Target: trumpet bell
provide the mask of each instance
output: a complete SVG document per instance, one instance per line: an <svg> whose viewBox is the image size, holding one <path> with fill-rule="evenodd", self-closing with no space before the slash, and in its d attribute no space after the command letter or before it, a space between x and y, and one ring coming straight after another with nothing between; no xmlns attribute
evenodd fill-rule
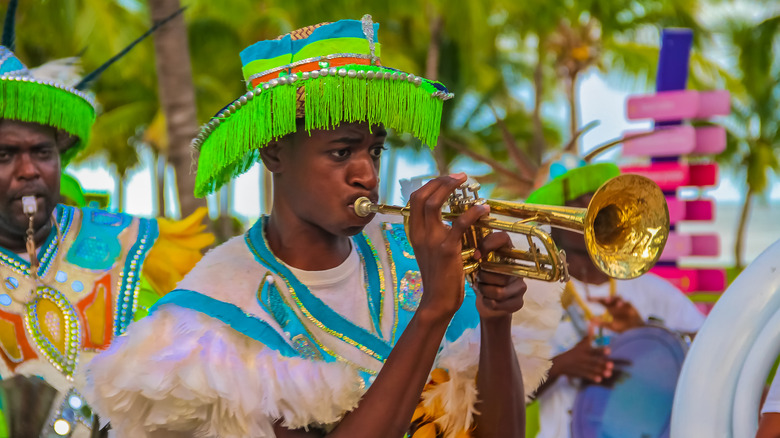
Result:
<svg viewBox="0 0 780 438"><path fill-rule="evenodd" d="M600 187L593 196L588 207L583 231L588 252L593 263L602 271L611 277L621 279L635 278L649 271L659 259L667 241L670 224L669 213L664 194L653 181L643 176L627 174L613 178Z"/></svg>

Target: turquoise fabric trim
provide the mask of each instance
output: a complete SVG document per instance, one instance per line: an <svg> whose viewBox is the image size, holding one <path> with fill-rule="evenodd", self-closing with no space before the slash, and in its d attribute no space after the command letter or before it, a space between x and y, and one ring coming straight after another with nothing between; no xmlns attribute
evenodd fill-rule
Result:
<svg viewBox="0 0 780 438"><path fill-rule="evenodd" d="M380 338L383 338L381 320L381 316L383 301L382 285L380 283L379 270L383 268L379 265L374 253L371 248L366 235L364 231L352 239L356 244L363 262L368 281L368 304L372 320L375 328Z"/></svg>
<svg viewBox="0 0 780 438"><path fill-rule="evenodd" d="M327 362L332 362L338 359L319 346L317 342L311 337L300 320L285 301L275 283L267 281L267 277L274 278L268 272L260 289L258 298L258 302L263 309L276 320L279 325L285 332L299 356L312 360L319 360Z"/></svg>
<svg viewBox="0 0 780 438"><path fill-rule="evenodd" d="M274 318L278 325L284 330L294 317L291 313L289 308L286 304L274 282L267 279L274 280L273 276L269 273L267 273L259 290L258 299L258 303L265 312Z"/></svg>
<svg viewBox="0 0 780 438"><path fill-rule="evenodd" d="M119 337L133 320L137 306L136 302L140 288L142 266L149 251L159 235L157 220L140 218L138 235L136 241L129 251L125 260L125 265L122 274L122 280L116 301L117 305L114 326L114 335Z"/></svg>
<svg viewBox="0 0 780 438"><path fill-rule="evenodd" d="M245 239L249 248L259 263L284 279L296 294L300 302L295 304L305 313L309 313L314 318L334 332L342 334L358 344L352 346L362 353L369 354L362 346L372 351L371 356L380 361L384 362L392 349L391 345L375 335L349 321L329 307L318 298L290 272L288 268L275 257L266 244L263 234L263 229L266 219L265 217L257 221L245 235Z"/></svg>
<svg viewBox="0 0 780 438"><path fill-rule="evenodd" d="M0 69L0 75L30 76L29 71L25 65L21 62L11 50L4 46L0 45Z"/></svg>
<svg viewBox="0 0 780 438"><path fill-rule="evenodd" d="M16 72L25 68L25 67L17 58L13 57L4 62L0 67L0 74L4 74L9 73Z"/></svg>
<svg viewBox="0 0 780 438"><path fill-rule="evenodd" d="M57 229L53 226L38 255L39 265L38 276L43 277L48 274L52 264L51 262L55 259L59 251L59 243L57 240ZM30 276L30 262L24 259L17 254L4 248L0 247L0 263L22 275ZM62 239L65 239L71 229L75 208L63 205L56 205L54 213L60 229L62 233Z"/></svg>
<svg viewBox="0 0 780 438"><path fill-rule="evenodd" d="M293 41L289 34L278 40L270 40L260 41L244 49L240 54L242 66L245 66L251 62L258 60L275 58L280 56L287 55L292 59L293 55L309 44L333 38L360 38L365 39L362 28L362 22L358 20L339 20L339 21L319 27L313 31L311 35L307 38ZM374 41L378 42L378 36L379 24L374 22Z"/></svg>
<svg viewBox="0 0 780 438"><path fill-rule="evenodd" d="M445 339L451 342L456 340L468 329L473 329L478 327L480 319L476 306L476 294L468 280L465 284L465 290L463 303L451 320L445 335Z"/></svg>
<svg viewBox="0 0 780 438"><path fill-rule="evenodd" d="M149 311L150 315L159 310L162 306L170 304L197 311L220 321L237 331L257 341L287 357L295 357L299 356L296 350L289 345L279 333L274 330L268 323L247 313L235 305L218 300L191 290L177 289L165 295L152 306Z"/></svg>
<svg viewBox="0 0 780 438"><path fill-rule="evenodd" d="M275 58L280 56L289 55L289 59L292 59L292 41L290 35L286 35L278 40L266 40L257 42L244 49L240 54L243 68L251 62L258 60L269 59Z"/></svg>
<svg viewBox="0 0 780 438"><path fill-rule="evenodd" d="M122 246L119 240L119 234L127 228L132 222L132 216L120 213L111 213L91 208L83 208L81 224L79 234L66 255L66 262L88 269L101 271L110 269L122 252Z"/></svg>

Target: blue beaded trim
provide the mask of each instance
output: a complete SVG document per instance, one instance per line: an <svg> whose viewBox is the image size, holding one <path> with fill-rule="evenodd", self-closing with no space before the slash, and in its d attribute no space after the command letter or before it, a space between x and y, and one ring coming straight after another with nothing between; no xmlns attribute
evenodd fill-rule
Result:
<svg viewBox="0 0 780 438"><path fill-rule="evenodd" d="M140 288L141 268L149 251L159 235L158 223L153 219L146 219L140 218L138 238L128 253L123 270L120 274L120 282L115 310L114 333L115 337L121 335L132 321L137 307L137 298Z"/></svg>

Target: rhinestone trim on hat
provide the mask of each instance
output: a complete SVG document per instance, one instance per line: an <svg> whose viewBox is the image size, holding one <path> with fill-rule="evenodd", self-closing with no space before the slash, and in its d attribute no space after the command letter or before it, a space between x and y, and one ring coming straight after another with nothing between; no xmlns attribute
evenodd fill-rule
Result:
<svg viewBox="0 0 780 438"><path fill-rule="evenodd" d="M402 72L386 70L385 71L361 70L332 67L308 72L299 72L273 79L267 82L260 84L234 101L201 127L200 133L191 141L191 147L198 150L213 131L230 116L263 92L277 86L292 85L299 86L298 82L320 77L335 76L348 77L352 79L406 81L418 87L422 84L423 78L415 75ZM444 101L454 98L454 93L437 91L430 94L431 97Z"/></svg>
<svg viewBox="0 0 780 438"><path fill-rule="evenodd" d="M87 94L74 88L65 86L51 81L40 81L30 77L24 77L8 75L0 75L0 81L13 81L33 83L63 90L84 99L94 109L96 109L96 105L94 99Z"/></svg>

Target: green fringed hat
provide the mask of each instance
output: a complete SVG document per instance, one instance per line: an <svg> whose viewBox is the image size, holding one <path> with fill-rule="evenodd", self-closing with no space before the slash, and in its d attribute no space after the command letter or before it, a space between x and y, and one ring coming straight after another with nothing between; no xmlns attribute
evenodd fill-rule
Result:
<svg viewBox="0 0 780 438"><path fill-rule="evenodd" d="M534 191L526 198L525 202L531 204L538 204L562 206L567 202L576 199L585 194L594 192L606 182L620 174L618 166L612 163L602 163L586 164L582 159L573 164L562 160L551 165L550 172L551 179L548 183Z"/></svg>
<svg viewBox="0 0 780 438"><path fill-rule="evenodd" d="M0 44L0 119L30 122L53 127L66 132L78 139L61 151L63 167L88 143L89 135L96 116L94 102L88 95L76 89L50 81L36 79L8 47Z"/></svg>
<svg viewBox="0 0 780 438"><path fill-rule="evenodd" d="M331 129L343 122L365 121L372 125L380 123L399 132L410 133L432 148L436 144L440 128L443 101L454 97L442 84L380 65L380 45L376 39L379 26L367 15L361 20L343 20L306 27L273 40L261 41L245 49L240 55L248 92L228 105L209 121L193 141L193 147L200 150L195 189L196 196L203 196L213 192L233 178L247 171L259 158L259 150L271 141L297 131L298 119L307 131L315 129Z"/></svg>

